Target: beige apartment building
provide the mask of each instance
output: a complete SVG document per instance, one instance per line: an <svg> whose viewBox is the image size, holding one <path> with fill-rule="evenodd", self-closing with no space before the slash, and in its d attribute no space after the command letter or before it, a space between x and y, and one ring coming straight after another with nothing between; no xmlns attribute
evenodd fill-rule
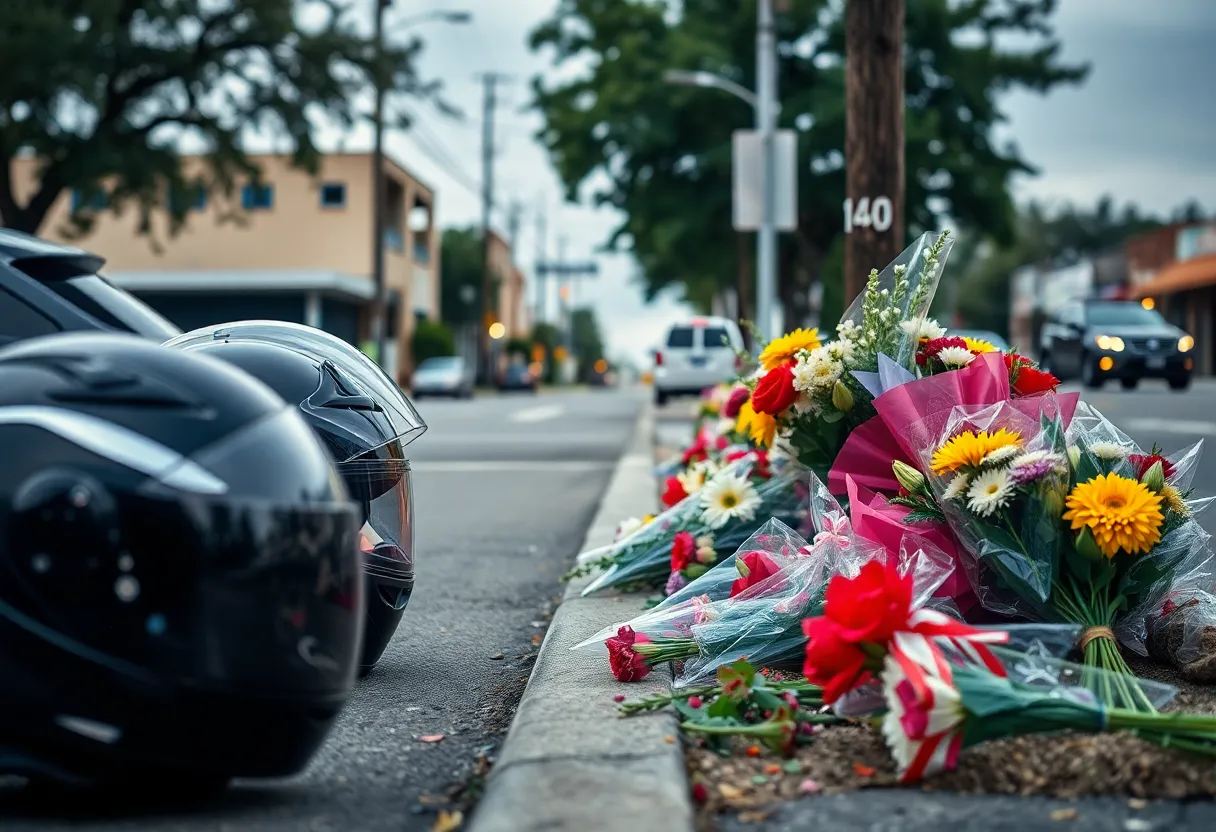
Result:
<svg viewBox="0 0 1216 832"><path fill-rule="evenodd" d="M105 194L64 193L39 232L46 239L70 242L106 258L104 273L115 284L137 295L183 329L240 319L280 319L323 328L355 344L365 346L370 334L375 292L372 276L375 240L384 245L389 349L385 368L402 380L411 369L410 338L419 318L439 319L439 234L435 224L435 193L398 163L385 160L386 196L385 228L373 236L372 154L326 154L315 177L290 165L288 157L269 155L252 157L262 170L260 183L239 183L231 197L220 193L189 194L190 209L185 227L170 238L166 216L154 217L152 236L139 235L137 211L132 207L119 216L106 210ZM83 239L69 240L64 233L73 210L96 210L94 229ZM17 159L11 172L20 190L34 189L35 159ZM187 175L204 170L200 158L184 158Z"/></svg>

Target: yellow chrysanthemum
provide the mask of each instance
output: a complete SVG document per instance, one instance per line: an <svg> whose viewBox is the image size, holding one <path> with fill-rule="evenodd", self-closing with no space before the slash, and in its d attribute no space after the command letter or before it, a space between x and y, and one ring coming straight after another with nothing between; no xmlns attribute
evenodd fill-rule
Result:
<svg viewBox="0 0 1216 832"><path fill-rule="evenodd" d="M1020 446L1021 442L1020 434L1002 428L994 433L966 431L952 438L937 450L934 454L931 465L933 472L939 475L955 471L963 467L978 467L987 455L999 449L1012 446Z"/></svg>
<svg viewBox="0 0 1216 832"><path fill-rule="evenodd" d="M1185 517L1190 515L1190 511L1181 492L1175 487L1167 484L1158 492L1162 498L1163 506L1170 511L1174 513Z"/></svg>
<svg viewBox="0 0 1216 832"><path fill-rule="evenodd" d="M1103 555L1112 559L1120 550L1131 554L1147 553L1160 539L1160 530L1164 520L1161 508L1162 498L1139 481L1114 474L1100 475L1075 487L1066 499L1067 510L1063 515L1063 519L1070 522L1073 532L1088 528Z"/></svg>
<svg viewBox="0 0 1216 832"><path fill-rule="evenodd" d="M736 421L736 433L748 435L754 443L761 447L771 447L774 440L777 428L777 422L772 416L755 411L749 400L741 405Z"/></svg>
<svg viewBox="0 0 1216 832"><path fill-rule="evenodd" d="M997 351L997 347L988 341L962 336L968 350L974 353L979 354L988 353Z"/></svg>
<svg viewBox="0 0 1216 832"><path fill-rule="evenodd" d="M799 351L816 349L821 345L817 329L805 330L801 328L775 339L768 344L761 353L760 360L763 369L767 371L793 360Z"/></svg>

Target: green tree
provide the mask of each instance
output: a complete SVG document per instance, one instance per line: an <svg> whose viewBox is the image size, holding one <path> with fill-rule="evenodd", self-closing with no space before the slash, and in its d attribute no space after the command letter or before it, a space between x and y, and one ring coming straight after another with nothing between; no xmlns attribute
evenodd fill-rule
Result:
<svg viewBox="0 0 1216 832"><path fill-rule="evenodd" d="M555 384L558 380L558 371L556 362L553 360L554 350L563 343L561 332L552 324L540 322L534 325L532 333L532 343L544 346L546 356L543 376L546 383Z"/></svg>
<svg viewBox="0 0 1216 832"><path fill-rule="evenodd" d="M441 288L442 317L454 326L480 324L482 313L482 289L484 253L481 229L474 227L448 229L443 232L442 245ZM491 298L496 300L503 277L497 274L491 274Z"/></svg>
<svg viewBox="0 0 1216 832"><path fill-rule="evenodd" d="M681 4L631 0L561 0L554 14L531 34L532 48L551 52L558 67L587 62L591 71L550 84L534 80L535 104L547 121L540 134L572 199L587 191L593 201L620 209L625 217L606 245L635 254L648 298L674 284L682 286L689 301L705 309L714 292L747 276L751 240L729 233L731 213L731 132L752 124L752 113L744 102L711 90L675 88L663 82L664 72L674 68L710 71L754 89L755 0L687 0ZM1017 87L1045 93L1058 84L1081 82L1088 68L1063 64L1049 24L1056 0L913 0L908 4L905 49L907 205L908 237L937 226L945 214L962 228L981 228L1003 241L1011 238L1014 214L1007 191L1011 174L1033 170L1013 147L994 144L992 130L1003 118L996 95ZM804 319L809 286L822 276L826 285L843 277L823 267L842 231L844 187L843 144L845 132L842 4L828 0L791 0L777 22L781 100L780 127L798 130L799 214L797 231L783 236L779 257L780 291L790 326Z"/></svg>
<svg viewBox="0 0 1216 832"><path fill-rule="evenodd" d="M455 340L451 328L445 323L438 321L423 320L418 322L412 337L412 349L413 359L416 365L429 358L455 355Z"/></svg>
<svg viewBox="0 0 1216 832"><path fill-rule="evenodd" d="M320 156L314 140L322 118L348 127L356 118L353 100L373 77L397 90L430 93L435 89L418 83L411 66L421 44L387 48L379 58L346 10L328 0L42 0L32 3L6 3L0 32L0 49L5 69L0 75L0 218L7 227L37 233L54 202L68 189L105 193L109 210L137 207L142 233L151 231L150 217L156 209L169 208L171 233L183 223L189 200L167 198L202 187L230 197L239 181L258 177L258 167L241 148L251 129L291 141L293 163L313 172ZM35 187L27 193L12 177L11 162L22 153L39 159ZM187 179L178 155L184 142L205 148L205 172ZM93 208L73 212L75 231L87 231L96 215Z"/></svg>
<svg viewBox="0 0 1216 832"><path fill-rule="evenodd" d="M586 382L590 377L594 363L603 357L604 348L594 310L590 308L580 308L572 310L571 319L573 351L577 359L577 380Z"/></svg>

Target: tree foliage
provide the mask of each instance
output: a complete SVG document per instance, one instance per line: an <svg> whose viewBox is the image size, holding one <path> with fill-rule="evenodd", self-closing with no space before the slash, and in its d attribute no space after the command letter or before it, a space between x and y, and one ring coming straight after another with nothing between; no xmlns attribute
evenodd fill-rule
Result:
<svg viewBox="0 0 1216 832"><path fill-rule="evenodd" d="M435 87L420 84L411 67L420 43L388 48L378 57L368 37L357 30L347 4L329 0L40 0L5 4L0 39L5 71L0 74L0 217L7 226L33 233L39 229L52 205L65 190L105 191L112 211L136 206L144 233L151 230L150 217L156 209L169 209L171 233L183 223L188 200L167 198L169 193L188 193L199 187L230 196L239 180L256 178L260 171L241 146L253 131L290 141L292 162L312 172L319 158L315 137L321 119L347 126L356 118L355 98L372 77L396 90L430 94ZM37 183L29 194L12 179L12 162L21 153L38 159ZM186 178L179 155L183 144L202 148L205 172ZM74 213L73 224L83 233L94 217L87 209Z"/></svg>
<svg viewBox="0 0 1216 832"><path fill-rule="evenodd" d="M744 102L713 90L677 88L663 82L664 72L673 68L708 71L754 89L756 3L752 0L685 0L681 3L640 0L561 0L554 14L531 34L532 48L550 51L558 68L586 61L588 73L549 84L534 81L535 104L547 120L541 135L572 198L582 195L620 210L624 218L607 245L632 252L639 261L648 298L674 283L683 286L689 299L703 307L719 288L732 285L745 252L731 229L731 132L752 126L752 112ZM961 228L981 228L1001 241L1012 239L1013 212L1007 190L1010 176L1033 169L1013 146L997 147L991 133L1003 117L996 96L1016 87L1044 92L1059 84L1081 82L1088 68L1063 64L1049 23L1057 0L909 0L906 19L907 235L935 227L946 214ZM783 236L779 262L781 295L791 324L804 318L807 292L843 231L844 159L843 4L832 0L791 0L778 20L780 127L798 130L799 211L797 231Z"/></svg>
<svg viewBox="0 0 1216 832"><path fill-rule="evenodd" d="M603 357L604 348L596 317L593 308L579 308L573 310L571 314L572 339L574 353L577 359L577 380L586 381L590 378L595 362Z"/></svg>
<svg viewBox="0 0 1216 832"><path fill-rule="evenodd" d="M442 236L441 269L441 309L443 319L454 326L477 323L481 320L481 305L484 250L480 230L470 228L445 229Z"/></svg>
<svg viewBox="0 0 1216 832"><path fill-rule="evenodd" d="M412 337L412 352L415 365L429 358L455 355L455 340L451 328L446 324L440 321L423 320L418 322Z"/></svg>
<svg viewBox="0 0 1216 832"><path fill-rule="evenodd" d="M1010 283L1013 272L1021 266L1065 264L1112 250L1131 237L1161 227L1171 221L1191 222L1204 219L1202 208L1192 201L1177 208L1166 218L1145 214L1133 203L1117 208L1112 197L1104 196L1091 208L1067 204L1053 210L1038 202L1030 202L1018 212L1013 240L1003 246L977 233L965 237L952 253L947 270L961 275L957 290L956 312L966 326L1007 334L1010 311ZM960 248L974 253L956 262Z"/></svg>

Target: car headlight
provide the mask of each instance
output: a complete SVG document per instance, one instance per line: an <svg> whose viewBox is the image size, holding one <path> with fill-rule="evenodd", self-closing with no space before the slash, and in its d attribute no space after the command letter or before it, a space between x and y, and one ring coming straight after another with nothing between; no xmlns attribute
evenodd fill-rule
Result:
<svg viewBox="0 0 1216 832"><path fill-rule="evenodd" d="M1184 335L1178 342L1178 350L1181 352L1188 352L1194 347L1195 341L1193 337L1189 335Z"/></svg>
<svg viewBox="0 0 1216 832"><path fill-rule="evenodd" d="M1100 335L1095 338L1095 342L1099 348L1106 351L1121 352L1125 349L1125 343L1121 338L1104 335Z"/></svg>

